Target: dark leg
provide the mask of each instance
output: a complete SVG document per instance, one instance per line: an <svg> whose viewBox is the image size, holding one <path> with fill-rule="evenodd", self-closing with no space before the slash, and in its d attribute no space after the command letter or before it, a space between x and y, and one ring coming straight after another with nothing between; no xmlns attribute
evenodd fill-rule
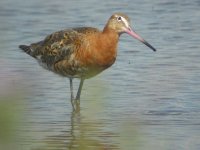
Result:
<svg viewBox="0 0 200 150"><path fill-rule="evenodd" d="M78 90L77 94L76 99L74 99L73 88L73 78L70 78L70 86L71 98L71 102L73 109L73 111L79 111L80 109L80 97L83 84L83 81L85 80L81 79Z"/></svg>
<svg viewBox="0 0 200 150"><path fill-rule="evenodd" d="M73 82L71 77L70 79L70 86L71 98L71 102L74 98L73 89Z"/></svg>
<svg viewBox="0 0 200 150"><path fill-rule="evenodd" d="M73 82L71 77L70 80L70 86L71 98L71 102L73 109L73 111L77 109L74 107L76 107L74 103L74 99L73 88Z"/></svg>
<svg viewBox="0 0 200 150"><path fill-rule="evenodd" d="M81 79L78 90L76 97L76 100L80 100L80 97L82 88L84 81L84 79Z"/></svg>

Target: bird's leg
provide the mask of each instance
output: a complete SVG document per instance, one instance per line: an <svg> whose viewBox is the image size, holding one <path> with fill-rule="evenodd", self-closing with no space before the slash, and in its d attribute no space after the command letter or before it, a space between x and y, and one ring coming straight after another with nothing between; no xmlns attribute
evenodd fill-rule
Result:
<svg viewBox="0 0 200 150"><path fill-rule="evenodd" d="M75 99L74 98L73 89L73 82L71 77L70 80L70 88L71 96L71 100Z"/></svg>
<svg viewBox="0 0 200 150"><path fill-rule="evenodd" d="M84 81L84 79L81 79L78 90L76 97L76 100L80 101L80 97L82 88Z"/></svg>
<svg viewBox="0 0 200 150"><path fill-rule="evenodd" d="M71 98L71 102L73 109L74 110L75 110L74 101L73 87L73 82L71 77L70 80L70 86Z"/></svg>

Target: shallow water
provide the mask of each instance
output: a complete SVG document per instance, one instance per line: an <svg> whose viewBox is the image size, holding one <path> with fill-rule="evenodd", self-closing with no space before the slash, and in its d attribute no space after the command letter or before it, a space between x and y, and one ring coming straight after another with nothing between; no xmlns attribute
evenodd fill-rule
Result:
<svg viewBox="0 0 200 150"><path fill-rule="evenodd" d="M29 1L21 0L8 0L0 2L0 40L1 44L0 61L1 73L0 78L1 82L0 89L1 93L9 93L10 89L19 90L24 98L24 106L25 118L20 129L21 134L19 138L21 142L20 149L94 149L121 149L125 150L140 149L147 149L152 150L156 149L169 150L173 149L188 150L196 150L200 149L200 79L200 61L199 57L200 25L200 2L197 0L185 1L160 0L147 1L135 0L134 2L129 0L123 2L111 1L103 2L87 0L88 1L40 0ZM119 44L117 61L113 66L96 77L86 81L83 88L81 100L81 112L73 112L71 107L70 98L69 81L41 68L34 59L23 53L18 48L18 44L27 44L41 40L50 33L61 29L82 26L90 26L97 27L102 29L107 20L113 12L122 12L127 13L132 20L132 25L135 30L158 50L155 54L147 47L127 35L122 35Z"/></svg>

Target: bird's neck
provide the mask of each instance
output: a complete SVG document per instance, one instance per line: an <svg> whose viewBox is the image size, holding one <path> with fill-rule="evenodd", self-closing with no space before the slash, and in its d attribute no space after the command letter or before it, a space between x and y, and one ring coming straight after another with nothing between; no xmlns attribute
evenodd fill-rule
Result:
<svg viewBox="0 0 200 150"><path fill-rule="evenodd" d="M101 35L104 40L106 40L112 44L114 44L114 45L118 43L119 37L120 35L113 29L108 27L108 26L104 26L106 27L104 28ZM107 45L108 43L108 45L110 44L105 41Z"/></svg>
<svg viewBox="0 0 200 150"><path fill-rule="evenodd" d="M86 50L82 51L83 52L79 51L82 56L83 57L80 57L85 59L83 61L88 65L86 66L90 66L91 70L94 70L94 72L100 72L111 66L114 62L116 58L117 54L117 48L119 37L119 36L114 30L106 29L106 28L101 32L99 32L95 34L90 34L92 35L88 36L86 41L90 41L85 45L87 46ZM99 69L96 69L97 68Z"/></svg>
<svg viewBox="0 0 200 150"><path fill-rule="evenodd" d="M119 36L119 34L113 29L107 25L106 25L103 30L102 33L105 34L111 34L109 33L115 34Z"/></svg>
<svg viewBox="0 0 200 150"><path fill-rule="evenodd" d="M94 47L96 47L96 51L93 51L93 56L95 56L96 63L104 68L103 70L107 68L113 64L116 58L117 54L117 49L119 37L118 33L117 33L113 30L112 29L104 28L104 30L100 33L98 37L96 37L95 43L98 44Z"/></svg>

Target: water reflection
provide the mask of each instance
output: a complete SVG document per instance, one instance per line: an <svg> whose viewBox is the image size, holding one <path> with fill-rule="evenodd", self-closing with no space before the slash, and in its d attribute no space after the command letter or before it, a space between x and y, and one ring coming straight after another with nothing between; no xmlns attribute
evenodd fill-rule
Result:
<svg viewBox="0 0 200 150"><path fill-rule="evenodd" d="M71 98L71 103L73 110L73 112L80 112L80 100L74 100L76 99L72 100Z"/></svg>
<svg viewBox="0 0 200 150"><path fill-rule="evenodd" d="M186 1L179 1L167 0L163 2L156 0L149 2L143 2L139 0L123 2L121 1L106 1L102 2L89 0L85 1L60 0L58 1L44 1L38 0L30 1L18 0L18 4L13 0L0 1L0 32L2 36L0 38L0 66L1 70L0 77L0 96L7 92L11 91L10 87L17 87L12 91L18 91L22 85L26 91L21 90L23 94L27 94L25 100L25 115L29 115L22 121L27 122L22 127L22 137L24 149L83 149L85 144L88 149L146 149L150 150L159 149L181 149L200 150L199 142L200 136L199 132L200 118L200 70L199 51L200 15L199 6L200 2L196 0ZM138 31L158 47L158 53L154 54L147 52L146 47L123 35L119 44L118 59L112 68L106 71L100 75L101 83L97 83L98 77L87 81L83 88L85 88L82 95L81 108L74 112L71 112L70 100L66 101L66 97L69 97L66 87L66 81L59 78L43 69L38 66L35 61L20 51L17 46L22 43L29 43L42 38L48 34L61 29L82 26L90 26L102 28L112 12L117 12L119 11L127 13L131 18L135 28ZM6 130L13 129L12 115L15 120L16 113L12 109L8 109L3 105L5 104L10 108L17 108L15 103L17 96L11 96L13 102L0 103L1 110L0 120L1 122L0 127L4 124L5 128L0 128L0 144L3 140L1 138L10 137ZM139 123L140 130L131 123L125 126L120 127L120 123L131 121ZM94 98L98 94L103 97ZM99 92L99 88L106 89ZM136 132L143 132L142 136ZM90 103L96 103L95 107ZM35 91L29 95L30 91ZM138 136L142 141L138 141ZM18 149L22 150L21 145ZM9 149L0 147L0 149ZM106 90L109 94L105 94Z"/></svg>
<svg viewBox="0 0 200 150"><path fill-rule="evenodd" d="M57 135L49 136L43 140L43 145L45 145L46 146L42 147L36 149L41 149L41 148L45 150L50 149L58 149L79 150L91 150L89 149L102 150L108 149L110 150L115 149L115 150L120 148L115 144L111 142L109 142L109 138L113 138L118 136L117 135L111 132L106 132L99 129L99 127L103 126L101 122L91 121L87 121L81 116L80 107L77 108L77 109L71 112L71 123L70 130L68 131L62 131L62 133Z"/></svg>

